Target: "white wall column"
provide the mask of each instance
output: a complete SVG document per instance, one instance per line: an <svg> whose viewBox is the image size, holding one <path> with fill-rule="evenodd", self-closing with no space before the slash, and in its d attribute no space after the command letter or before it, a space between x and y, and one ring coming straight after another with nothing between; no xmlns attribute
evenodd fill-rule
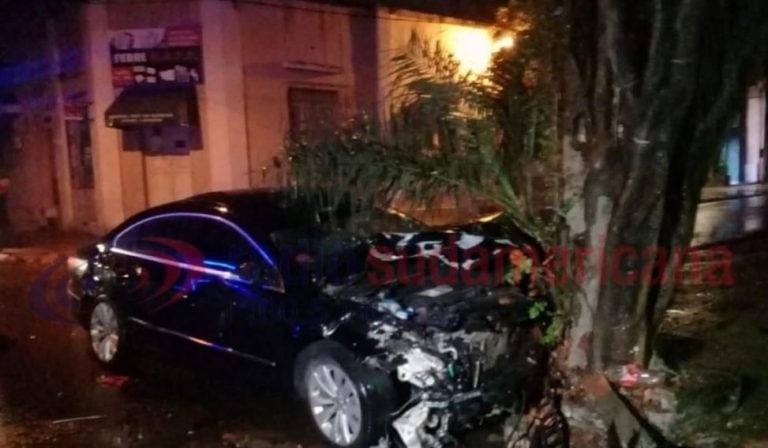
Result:
<svg viewBox="0 0 768 448"><path fill-rule="evenodd" d="M84 5L85 53L86 72L88 77L88 83L92 104L90 109L91 117L91 138L95 179L96 204L99 226L103 229L112 228L124 220L124 215L120 161L120 138L119 131L106 127L105 112L115 98L112 83L111 62L109 50L107 5L89 3Z"/></svg>
<svg viewBox="0 0 768 448"><path fill-rule="evenodd" d="M200 0L200 13L203 43L204 83L198 91L203 139L203 144L209 158L211 190L223 190L249 187L248 145L246 131L243 64L239 18L234 3L217 0Z"/></svg>
<svg viewBox="0 0 768 448"><path fill-rule="evenodd" d="M766 106L765 85L761 83L749 89L747 101L746 120L746 140L745 183L752 183L761 182L765 180L765 175L763 167L764 163L761 157L761 151L765 142Z"/></svg>
<svg viewBox="0 0 768 448"><path fill-rule="evenodd" d="M57 37L57 31L53 21L48 21L47 26L47 35L49 56L51 61L51 67L50 80L53 91L54 108L52 119L52 133L54 149L54 157L58 196L58 211L61 226L66 229L73 228L74 222L74 215L70 163L65 116L64 98L60 74L61 65Z"/></svg>

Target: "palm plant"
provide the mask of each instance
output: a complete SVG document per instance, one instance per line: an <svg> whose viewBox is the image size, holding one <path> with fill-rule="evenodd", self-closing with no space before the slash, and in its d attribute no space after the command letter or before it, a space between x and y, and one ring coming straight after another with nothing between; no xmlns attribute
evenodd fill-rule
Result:
<svg viewBox="0 0 768 448"><path fill-rule="evenodd" d="M547 106L550 92L542 88L541 76L525 64L531 60L515 49L498 54L488 74L463 73L459 64L440 44L427 41L414 33L408 46L393 59L392 88L388 98L388 120L380 125L366 115L353 119L335 131L332 138L316 143L293 141L288 151L293 179L300 190L312 195L326 207L334 207L349 195L360 211L369 210L375 205L387 207L404 198L411 204L425 204L450 195L470 197L495 205L510 223L535 237L541 238L535 211L530 201L518 194L528 172L526 164L542 155L550 144L551 112Z"/></svg>

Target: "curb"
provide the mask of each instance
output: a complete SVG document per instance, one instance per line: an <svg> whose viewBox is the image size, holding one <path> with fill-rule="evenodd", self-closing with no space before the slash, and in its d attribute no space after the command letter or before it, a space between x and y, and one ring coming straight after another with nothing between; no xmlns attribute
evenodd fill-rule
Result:
<svg viewBox="0 0 768 448"><path fill-rule="evenodd" d="M747 199L757 197L768 196L768 192L761 192L763 193L758 193L738 195L721 197L717 197L705 199L700 199L699 204L711 203L716 202L723 202L731 200L743 199Z"/></svg>
<svg viewBox="0 0 768 448"><path fill-rule="evenodd" d="M722 246L728 246L734 244L740 243L751 240L760 239L768 239L768 230L761 230L751 233L750 233L736 237L724 239L719 241L706 243L698 245L691 245L691 249L703 249L701 250Z"/></svg>

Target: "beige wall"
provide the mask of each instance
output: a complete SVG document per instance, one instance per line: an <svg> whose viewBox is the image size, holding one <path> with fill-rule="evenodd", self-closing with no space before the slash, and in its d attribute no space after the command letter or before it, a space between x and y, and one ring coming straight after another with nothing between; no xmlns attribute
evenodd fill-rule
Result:
<svg viewBox="0 0 768 448"><path fill-rule="evenodd" d="M203 189L220 190L243 188L248 187L248 164L243 71L238 14L235 4L216 0L200 0L200 14L203 36L203 45L205 84L198 90L201 113L204 148L208 155L208 189L198 183L197 192Z"/></svg>
<svg viewBox="0 0 768 448"><path fill-rule="evenodd" d="M239 8L241 29L245 80L245 94L251 185L255 187L274 185L279 182L280 174L273 166L273 159L284 155L284 143L289 130L288 91L289 87L302 87L337 91L341 102L340 110L343 115L352 115L358 106L355 97L355 78L353 70L351 29L354 24L347 9L302 2L285 2L303 9L295 9L248 4L241 4Z"/></svg>
<svg viewBox="0 0 768 448"><path fill-rule="evenodd" d="M53 123L50 108L46 106L53 96L48 95L41 97L30 92L26 95L17 93L23 112L15 121L15 147L10 158L12 169L10 173L10 186L8 196L8 205L11 222L14 228L21 230L35 229L46 224L47 218L56 218L57 214L55 194L56 182L54 162Z"/></svg>
<svg viewBox="0 0 768 448"><path fill-rule="evenodd" d="M365 111L375 115L384 109L392 56L406 45L413 30L470 60L482 52L489 33L480 27L428 15L332 6L296 0L265 0L265 4L236 3L218 0L116 0L106 3L87 3L78 17L55 26L59 49L82 48L82 57L53 90L50 82L21 95L25 111L17 122L18 147L9 198L12 217L18 227L35 227L46 223L47 218L57 218L67 227L103 231L120 223L123 219L148 207L206 191L277 185L285 175L273 167L273 159L282 158L289 129L288 89L305 88L337 92L339 119ZM119 29L199 25L202 29L205 83L197 87L203 148L186 156L148 157L139 152L123 152L121 131L106 127L104 113L119 93L112 85L108 33ZM74 190L71 184L63 107L71 96L90 105L95 189ZM40 50L55 61L56 46L43 43Z"/></svg>
<svg viewBox="0 0 768 448"><path fill-rule="evenodd" d="M84 7L85 41L85 63L91 106L90 114L92 118L91 137L93 148L93 159L95 179L95 188L99 227L104 230L114 227L125 218L125 210L123 204L124 187L122 182L120 137L119 131L106 127L104 113L115 97L112 85L110 58L108 45L109 17L106 5L96 4L88 4Z"/></svg>
<svg viewBox="0 0 768 448"><path fill-rule="evenodd" d="M118 1L105 5L88 5L85 9L87 90L92 104L91 113L94 119L92 130L96 184L96 200L101 230L111 228L127 217L146 208L207 191L248 187L248 160L245 124L245 104L238 15L234 3L215 0L177 0L173 1L141 2ZM199 25L203 31L204 83L197 88L203 147L184 156L146 156L139 152L123 152L121 130L106 128L103 114L120 92L112 87L108 37L108 31L123 29Z"/></svg>
<svg viewBox="0 0 768 448"><path fill-rule="evenodd" d="M766 95L764 83L759 83L748 90L746 103L745 118L746 132L745 140L746 145L745 152L746 157L744 166L746 183L765 182L765 158L761 153L766 141L765 137L766 113Z"/></svg>
<svg viewBox="0 0 768 448"><path fill-rule="evenodd" d="M440 40L445 47L476 65L477 54L483 54L490 35L484 28L470 24L443 20L439 17L383 10L354 9L297 1L277 1L267 5L208 0L165 0L137 2L117 0L106 4L86 4L81 18L83 37L83 74L67 81L63 87L64 95L85 91L92 119L91 134L94 154L95 188L93 192L99 230L111 228L127 217L147 207L206 191L276 185L283 176L273 166L273 159L284 157L284 146L289 130L288 90L293 87L327 90L338 92L341 119L365 110L374 113L383 110L392 57L407 44L412 30L432 40ZM104 113L119 93L112 86L108 36L109 30L196 25L202 28L205 83L197 87L204 150L193 151L188 156L148 157L139 152L123 152L121 131L105 127ZM37 216L50 215L54 186L46 180L24 189L36 192L35 210L28 213ZM50 148L41 142L34 157L38 159L48 153ZM42 133L38 138L51 142L54 138Z"/></svg>
<svg viewBox="0 0 768 448"><path fill-rule="evenodd" d="M406 46L413 31L432 41L440 40L442 45L457 56L465 69L481 70L490 60L493 41L490 29L477 24L447 19L436 16L380 9L376 12L296 1L267 5L241 4L239 8L245 91L251 185L255 187L277 185L282 180L281 171L274 168L273 159L284 156L284 145L289 131L288 88L303 87L334 90L340 94L342 114L348 117L363 111L383 117L390 83L388 75L392 70L391 59Z"/></svg>

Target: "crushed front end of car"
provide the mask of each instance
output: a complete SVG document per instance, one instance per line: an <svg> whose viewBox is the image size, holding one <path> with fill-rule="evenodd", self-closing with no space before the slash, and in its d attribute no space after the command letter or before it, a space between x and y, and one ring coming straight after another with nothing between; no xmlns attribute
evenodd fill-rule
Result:
<svg viewBox="0 0 768 448"><path fill-rule="evenodd" d="M406 234L383 234L374 239L370 249L367 272L342 285L328 285L325 292L336 300L357 303L357 308L326 328L326 337L349 341L356 337L362 363L368 368L387 373L403 392L396 411L389 416L389 434L379 446L403 446L409 448L448 447L457 445L457 434L489 424L505 424L506 447L566 447L564 424L552 406L544 416L540 411L543 403L551 403L548 375L550 352L539 340L548 313L538 313L538 319L532 319L531 307L551 306L551 301L535 273L533 249L518 246L509 241L462 233L423 232ZM534 418L521 430L521 423L527 418Z"/></svg>

